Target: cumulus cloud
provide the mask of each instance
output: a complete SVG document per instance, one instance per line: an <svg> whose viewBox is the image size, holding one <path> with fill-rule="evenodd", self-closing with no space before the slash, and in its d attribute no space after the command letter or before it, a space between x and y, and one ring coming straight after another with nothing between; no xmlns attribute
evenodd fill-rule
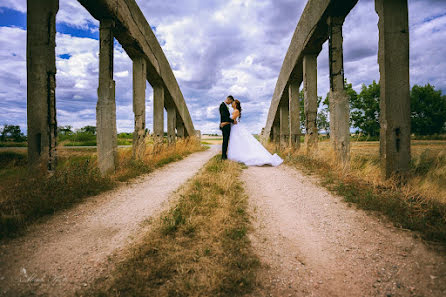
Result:
<svg viewBox="0 0 446 297"><path fill-rule="evenodd" d="M136 0L156 34L171 65L187 103L195 126L203 132L218 132L218 105L229 93L242 101L243 113L242 121L253 133L258 133L264 125L277 78L294 31L306 2L291 0L212 0L208 1L190 0L186 1ZM76 127L95 124L96 91L98 80L98 40L78 37L75 29L72 34L57 34L57 103L59 124L70 124ZM410 58L411 84L421 84L430 83L446 92L446 64L441 46L446 42L446 2L437 0L411 0L409 4L410 26ZM363 83L367 84L379 79L377 60L378 40L377 15L374 9L374 1L360 1L346 19L343 30L345 71L346 77L358 91ZM3 103L0 107L0 122L16 123L26 127L26 33L22 28L0 27L0 60L2 64L0 71L0 99ZM118 44L115 50L115 70L118 128L121 132L133 130L131 61ZM61 0L57 22L78 30L97 31L98 24L76 0ZM327 43L318 57L318 94L324 98L329 89ZM0 7L5 7L26 13L26 0L0 0ZM147 122L150 130L152 123L152 89L147 86Z"/></svg>

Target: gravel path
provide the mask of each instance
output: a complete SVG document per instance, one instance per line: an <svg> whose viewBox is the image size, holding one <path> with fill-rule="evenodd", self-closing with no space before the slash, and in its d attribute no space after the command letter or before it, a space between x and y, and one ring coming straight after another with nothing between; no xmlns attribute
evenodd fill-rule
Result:
<svg viewBox="0 0 446 297"><path fill-rule="evenodd" d="M95 279L106 274L114 260L119 259L119 253L132 243L150 227L149 218L157 214L167 206L168 197L178 188L196 173L219 150L216 146L207 151L193 154L185 159L169 165L118 189L90 198L74 208L56 215L47 222L33 226L25 236L0 243L0 296L11 296L28 295L31 291L38 296L72 296L76 290L86 287Z"/></svg>
<svg viewBox="0 0 446 297"><path fill-rule="evenodd" d="M255 249L264 265L259 278L261 285L252 295L257 296L446 296L446 253L438 247L428 247L411 232L398 229L384 219L347 205L341 198L332 194L317 184L317 180L313 177L304 175L296 170L282 165L276 168L268 167L250 167L243 171L242 178L246 184L245 189L250 198L250 206L255 219L255 230L251 238Z"/></svg>

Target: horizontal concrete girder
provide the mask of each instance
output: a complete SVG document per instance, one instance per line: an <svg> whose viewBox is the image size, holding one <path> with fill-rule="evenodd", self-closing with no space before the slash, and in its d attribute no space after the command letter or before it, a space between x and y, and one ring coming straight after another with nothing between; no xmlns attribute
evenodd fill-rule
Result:
<svg viewBox="0 0 446 297"><path fill-rule="evenodd" d="M165 98L171 98L176 108L179 115L183 121L186 130L189 135L195 135L195 130L190 115L183 96L169 63L159 43L150 26L137 4L135 0L78 0L89 12L93 17L99 20L106 18L111 18L115 20L115 24L114 35L119 42L130 57L130 58L143 57L147 60L147 79L152 86L158 86L163 87L168 94Z"/></svg>
<svg viewBox="0 0 446 297"><path fill-rule="evenodd" d="M277 81L268 115L266 126L264 131L265 135L269 135L277 115L284 91L291 81L300 85L302 81L303 58L304 54L313 54L318 55L322 48L322 44L328 39L328 31L327 18L330 16L340 16L345 17L356 4L359 0L309 0L303 12L296 28L290 45L285 58Z"/></svg>

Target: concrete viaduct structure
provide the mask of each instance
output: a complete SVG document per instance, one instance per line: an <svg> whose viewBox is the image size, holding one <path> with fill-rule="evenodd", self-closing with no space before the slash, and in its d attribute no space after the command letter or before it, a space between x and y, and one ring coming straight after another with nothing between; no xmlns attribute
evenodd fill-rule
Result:
<svg viewBox="0 0 446 297"><path fill-rule="evenodd" d="M78 0L100 24L99 75L97 110L97 134L98 164L101 172L105 174L115 169L117 154L117 138L115 92L115 82L113 78L113 57L114 37L118 40L133 62L133 108L135 116L135 126L133 146L133 156L140 159L145 149L145 98L146 80L152 85L154 93L153 128L156 141L162 142L164 131L164 109L167 109L168 135L168 143L175 143L176 136L183 137L195 135L195 130L181 91L169 64L151 28L137 4L134 0ZM57 129L55 88L56 60L55 56L56 18L59 6L59 0L27 0L27 103L28 125L28 154L30 167L45 170L53 170L56 165L56 145Z"/></svg>
<svg viewBox="0 0 446 297"><path fill-rule="evenodd" d="M342 28L344 19L359 0L309 0L303 12L293 36L277 81L263 134L263 139L277 142L282 146L300 147L299 88L303 81L305 116L305 140L307 154L317 147L318 133L316 122L317 110L317 58L325 41L329 40L329 70L330 88L329 97L330 119L330 139L338 162L348 168L350 155L349 99L344 89L343 44ZM409 85L409 37L407 0L375 0L375 9L379 17L379 44L378 59L380 75L380 145L381 165L383 176L387 178L394 174L401 174L408 170L410 159L410 108Z"/></svg>

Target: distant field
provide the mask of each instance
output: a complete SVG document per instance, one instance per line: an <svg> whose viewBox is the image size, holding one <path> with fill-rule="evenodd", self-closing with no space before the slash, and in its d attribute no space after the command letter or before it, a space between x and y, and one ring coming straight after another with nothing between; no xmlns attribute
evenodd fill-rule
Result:
<svg viewBox="0 0 446 297"><path fill-rule="evenodd" d="M408 196L413 195L435 200L446 205L446 141L438 140L412 140L411 145L411 163L409 175L410 181L404 188ZM373 141L367 142L363 141L351 141L351 174L377 186L384 186L380 170L379 141ZM314 159L329 164L335 168L333 156L331 152L331 143L327 140L319 142L317 153L313 157Z"/></svg>
<svg viewBox="0 0 446 297"><path fill-rule="evenodd" d="M217 145L222 143L222 136L202 135L202 136L201 140L202 144L211 145Z"/></svg>

